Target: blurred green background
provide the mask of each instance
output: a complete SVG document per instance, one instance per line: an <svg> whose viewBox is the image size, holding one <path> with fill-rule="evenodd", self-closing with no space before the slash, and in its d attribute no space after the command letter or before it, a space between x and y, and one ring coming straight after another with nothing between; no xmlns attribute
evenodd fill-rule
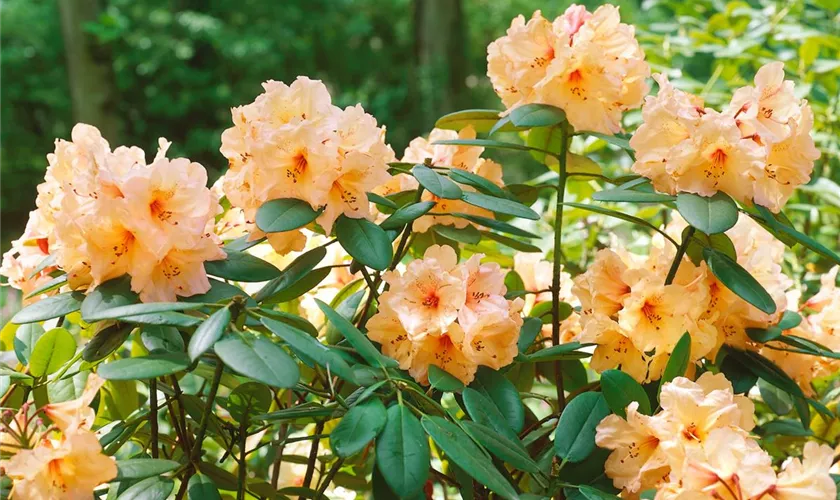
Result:
<svg viewBox="0 0 840 500"><path fill-rule="evenodd" d="M1 7L2 118L0 144L2 159L2 251L23 230L56 137L67 138L75 121L97 124L112 145L135 144L154 155L158 136L173 140L172 154L201 162L214 180L227 165L218 151L221 132L230 125L230 107L250 102L261 91L260 82L270 79L288 81L301 74L324 80L340 107L360 102L388 128L388 139L399 156L412 137L427 133L439 115L462 108L499 108L499 103L486 77L486 45L504 33L514 16L540 9L549 19L563 12L570 2L530 0L4 0ZM840 0L771 1L673 0L620 0L623 21L637 25L637 34L655 71L666 71L683 88L703 95L712 106L727 101L732 88L749 83L757 67L772 60L783 60L801 95L812 101L817 119L815 136L822 153L813 183L788 206L794 221L811 225L835 248L840 197L838 159L838 86L840 82ZM534 165L520 154L505 160L506 176L517 181L532 174ZM616 158L602 153L597 159L619 169ZM630 131L638 119L638 111L625 118ZM583 2L592 10L601 2Z"/></svg>

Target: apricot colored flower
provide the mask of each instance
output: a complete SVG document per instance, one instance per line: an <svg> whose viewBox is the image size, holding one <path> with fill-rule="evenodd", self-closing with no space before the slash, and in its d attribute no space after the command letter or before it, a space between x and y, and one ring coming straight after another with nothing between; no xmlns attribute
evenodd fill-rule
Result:
<svg viewBox="0 0 840 500"><path fill-rule="evenodd" d="M734 93L727 111L737 119L745 137L757 135L763 143L772 143L779 142L790 135L790 121L799 115L799 100L794 93L794 81L784 80L784 63L777 61L762 66L757 72L754 78L755 86L748 86L737 89Z"/></svg>
<svg viewBox="0 0 840 500"><path fill-rule="evenodd" d="M90 405L106 381L91 371L88 376L83 393L80 398L58 403L51 403L44 405L43 410L44 414L62 431L66 431L72 428L90 429L95 419L95 413Z"/></svg>
<svg viewBox="0 0 840 500"><path fill-rule="evenodd" d="M546 20L538 10L526 24L523 15L515 18L505 36L488 45L488 75L495 90L509 110L523 104L534 103L550 104L564 109L568 121L577 130L589 130L609 134L619 132L622 112L639 106L648 90L646 80L650 72L631 26L621 23L618 8L610 5L601 6L590 14L583 6L573 5L552 23Z"/></svg>
<svg viewBox="0 0 840 500"><path fill-rule="evenodd" d="M434 365L442 369L460 380L465 384L471 383L474 378L478 365L477 361L467 356L464 346L464 332L458 323L452 325L446 332L439 335L426 335L415 341L413 347L414 351L409 373L416 380L422 384L428 384L428 370L430 365Z"/></svg>
<svg viewBox="0 0 840 500"><path fill-rule="evenodd" d="M102 454L102 448L95 434L87 430L79 428L72 428L63 432L61 438L55 442L43 438L33 450L22 450L12 457L5 466L6 473L14 482L12 497L39 500L74 499L91 497L96 487L116 477L117 469L115 461L111 458Z"/></svg>
<svg viewBox="0 0 840 500"><path fill-rule="evenodd" d="M584 314L595 313L610 316L614 315L621 310L624 298L630 293L631 289L630 285L624 281L624 276L627 266L615 252L607 249L598 252L593 262L586 272L576 277L572 291L579 300Z"/></svg>
<svg viewBox="0 0 840 500"><path fill-rule="evenodd" d="M612 450L605 464L605 472L613 481L615 487L633 493L654 487L666 477L670 471L666 457L659 446L659 440L652 432L648 425L649 417L638 412L638 403L634 401L626 409L627 419L612 414L603 419L596 428L596 443L599 447Z"/></svg>
<svg viewBox="0 0 840 500"><path fill-rule="evenodd" d="M56 266L48 266L36 273L34 272L50 254L48 237L38 237L33 228L38 224L39 210L32 211L24 233L19 239L12 241L11 247L2 257L2 264L0 264L0 274L8 279L7 285L19 290L24 294L24 304L34 303L47 295L45 294L37 295L30 298L25 297L53 279L49 273L54 270Z"/></svg>
<svg viewBox="0 0 840 500"><path fill-rule="evenodd" d="M812 441L805 443L802 458L791 458L785 461L779 474L774 488L770 491L770 496L777 500L816 500L836 498L837 492L837 487L829 472L834 460L834 451L830 446L820 445Z"/></svg>
<svg viewBox="0 0 840 500"><path fill-rule="evenodd" d="M139 293L141 300L145 302L175 302L178 296L185 297L206 293L210 288L209 280L204 269L204 262L208 261L224 259L226 255L213 235L209 233L183 246L175 246L147 272L132 275L132 290Z"/></svg>

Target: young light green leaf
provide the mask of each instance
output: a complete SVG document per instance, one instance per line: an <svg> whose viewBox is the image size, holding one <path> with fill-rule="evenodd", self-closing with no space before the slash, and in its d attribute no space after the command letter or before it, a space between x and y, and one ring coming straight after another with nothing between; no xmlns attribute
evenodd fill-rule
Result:
<svg viewBox="0 0 840 500"><path fill-rule="evenodd" d="M384 271L389 266L393 256L392 242L384 230L372 222L362 218L358 219L350 218L343 215L337 219L335 226L335 234L343 248L347 251L349 255L363 264L379 271Z"/></svg>
<svg viewBox="0 0 840 500"><path fill-rule="evenodd" d="M26 365L34 347L38 340L45 332L44 328L39 323L29 323L20 325L15 332L13 343L15 353L17 358L22 364Z"/></svg>
<svg viewBox="0 0 840 500"><path fill-rule="evenodd" d="M608 405L602 394L594 392L586 392L575 397L567 406L561 416L555 432L555 452L557 456L572 463L580 462L587 458L595 448L595 427L611 412Z"/></svg>
<svg viewBox="0 0 840 500"><path fill-rule="evenodd" d="M298 383L300 376L297 364L282 348L265 338L261 337L245 338L238 336L230 336L215 343L214 350L226 365L235 371L254 380L279 388L292 388Z"/></svg>
<svg viewBox="0 0 840 500"><path fill-rule="evenodd" d="M437 120L435 124L435 128L458 131L466 127L471 126L479 133L489 132L499 119L501 111L486 109L468 109L447 114Z"/></svg>
<svg viewBox="0 0 840 500"><path fill-rule="evenodd" d="M308 202L302 200L290 198L274 199L263 204L257 211L255 221L258 228L266 233L274 233L294 230L309 224L317 218L320 212L313 209Z"/></svg>
<svg viewBox="0 0 840 500"><path fill-rule="evenodd" d="M629 404L634 401L638 403L638 411L643 414L647 415L651 415L651 405L647 394L642 386L634 379L629 375L619 370L614 370L605 370L601 375L601 385L603 396L612 412L626 419L626 409Z"/></svg>
<svg viewBox="0 0 840 500"><path fill-rule="evenodd" d="M733 227L738 219L738 208L733 199L721 191L710 197L705 197L691 193L678 193L676 201L677 209L686 221L692 226L708 235L722 233Z"/></svg>
<svg viewBox="0 0 840 500"><path fill-rule="evenodd" d="M372 398L351 408L333 430L330 436L330 444L335 454L340 457L347 458L360 452L377 436L384 427L386 422L386 410L379 398Z"/></svg>
<svg viewBox="0 0 840 500"><path fill-rule="evenodd" d="M32 376L37 377L51 374L55 372L59 369L74 356L76 349L76 340L70 332L63 328L55 328L46 332L38 339L33 348L29 361L29 371Z"/></svg>
<svg viewBox="0 0 840 500"><path fill-rule="evenodd" d="M398 404L390 407L387 411L386 423L376 441L376 465L391 490L401 497L409 497L421 491L429 475L430 459L430 448L422 426L407 407Z"/></svg>
<svg viewBox="0 0 840 500"><path fill-rule="evenodd" d="M196 330L190 339L188 347L188 355L193 362L214 345L221 337L231 320L231 312L229 307L222 307L215 312L202 323Z"/></svg>
<svg viewBox="0 0 840 500"><path fill-rule="evenodd" d="M772 297L752 275L735 261L720 251L705 247L703 251L704 258L710 270L725 286L737 295L760 310L768 314L776 313L776 305Z"/></svg>

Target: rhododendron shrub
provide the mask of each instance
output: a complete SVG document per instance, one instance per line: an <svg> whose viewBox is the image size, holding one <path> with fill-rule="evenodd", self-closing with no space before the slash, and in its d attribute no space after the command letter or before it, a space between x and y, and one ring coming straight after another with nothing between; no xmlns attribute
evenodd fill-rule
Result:
<svg viewBox="0 0 840 500"><path fill-rule="evenodd" d="M705 106L703 97L685 92L665 67L652 77L634 27L622 22L617 6L571 6L557 19L516 17L507 32L487 47L488 77L504 109L459 111L440 118L432 131L413 140L398 159L381 124L361 106L335 107L327 84L302 76L289 83L268 80L253 101L231 109L231 127L222 132L220 154L229 165L210 188L205 168L185 158L169 159L163 138L153 159L138 147L112 147L96 127L79 123L68 139L57 139L25 231L4 256L0 274L24 295L25 305L0 332L0 496L23 499L100 498L494 498L791 500L835 498L840 356L840 257L789 219L784 208L815 175L814 114L792 76L796 65L770 61L745 79L722 110ZM496 150L529 156L546 167L536 179L510 175Z"/></svg>

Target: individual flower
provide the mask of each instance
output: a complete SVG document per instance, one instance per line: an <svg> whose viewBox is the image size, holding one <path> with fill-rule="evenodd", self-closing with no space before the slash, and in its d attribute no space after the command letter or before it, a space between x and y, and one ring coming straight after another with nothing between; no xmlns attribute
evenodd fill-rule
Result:
<svg viewBox="0 0 840 500"><path fill-rule="evenodd" d="M785 461L779 474L775 485L770 492L770 496L777 500L816 500L836 498L837 492L837 487L829 472L834 460L834 451L830 446L822 445L810 441L805 443L802 458L791 458Z"/></svg>
<svg viewBox="0 0 840 500"><path fill-rule="evenodd" d="M41 214L39 210L32 211L24 233L19 239L12 241L11 248L3 255L0 267L0 275L7 277L7 285L21 291L24 297L23 301L25 305L39 300L47 294L37 295L27 299L27 296L41 287L47 284L53 279L50 273L55 270L55 266L46 266L38 270L50 255L48 238L37 233L37 228Z"/></svg>
<svg viewBox="0 0 840 500"><path fill-rule="evenodd" d="M44 415L48 417L62 432L72 428L90 429L93 424L95 417L95 412L90 406L105 381L94 373L89 373L82 396L76 399L58 403L50 403L43 406Z"/></svg>
<svg viewBox="0 0 840 500"><path fill-rule="evenodd" d="M455 252L451 247L434 245L426 250L423 258L410 262L403 272L392 271L383 275L390 288L379 296L379 311L367 322L368 337L381 344L384 354L397 360L401 368L407 370L420 383L427 384L429 365L435 365L469 385L479 365L499 369L511 363L518 352L519 331L523 322L520 314L524 303L521 299L505 300L504 274L497 264L481 264L482 255L475 255L463 264L459 264Z"/></svg>
<svg viewBox="0 0 840 500"><path fill-rule="evenodd" d="M633 401L626 409L626 419L614 414L603 419L596 428L596 443L599 447L612 450L605 464L605 472L613 481L615 487L633 493L654 487L666 477L670 471L666 456L659 446L659 440L652 432L648 424L650 418L638 412L638 402Z"/></svg>
<svg viewBox="0 0 840 500"><path fill-rule="evenodd" d="M619 133L622 112L639 106L648 90L646 80L650 72L632 26L621 23L618 9L610 5L601 6L590 14L583 6L571 5L563 15L551 22L546 20L538 10L526 24L523 16L515 18L505 36L488 45L488 75L495 90L509 110L527 103L542 103L557 106L563 109L570 124L577 130L588 130L609 134Z"/></svg>
<svg viewBox="0 0 840 500"><path fill-rule="evenodd" d="M794 92L794 81L784 80L784 63L777 61L762 66L757 72L754 78L755 86L742 87L736 90L729 105L727 112L738 120L739 126L743 129L745 137L756 135L765 143L772 143L779 142L790 135L790 122L799 116L799 101Z"/></svg>
<svg viewBox="0 0 840 500"><path fill-rule="evenodd" d="M13 481L12 497L39 500L90 498L97 486L115 478L117 473L116 463L112 458L102 454L102 448L95 434L82 428L70 428L63 432L58 440L52 440L44 436L32 450L21 450L5 464L5 472Z"/></svg>
<svg viewBox="0 0 840 500"><path fill-rule="evenodd" d="M299 76L290 86L282 82L268 81L263 84L264 92L252 103L232 109L233 125L222 134L221 152L229 161L229 170L224 174L223 191L233 207L243 210L246 221L253 222L259 207L266 202L278 198L294 198L304 200L316 209L323 209L316 222L329 234L336 219L341 215L353 218L371 218L366 193L389 181L388 163L394 161L393 151L384 141L384 127L377 126L376 120L358 105L342 110L332 104L328 90L322 82ZM301 249L299 233L294 232L284 237L268 239L278 252L285 253ZM252 238L260 238L264 233L253 227Z"/></svg>

